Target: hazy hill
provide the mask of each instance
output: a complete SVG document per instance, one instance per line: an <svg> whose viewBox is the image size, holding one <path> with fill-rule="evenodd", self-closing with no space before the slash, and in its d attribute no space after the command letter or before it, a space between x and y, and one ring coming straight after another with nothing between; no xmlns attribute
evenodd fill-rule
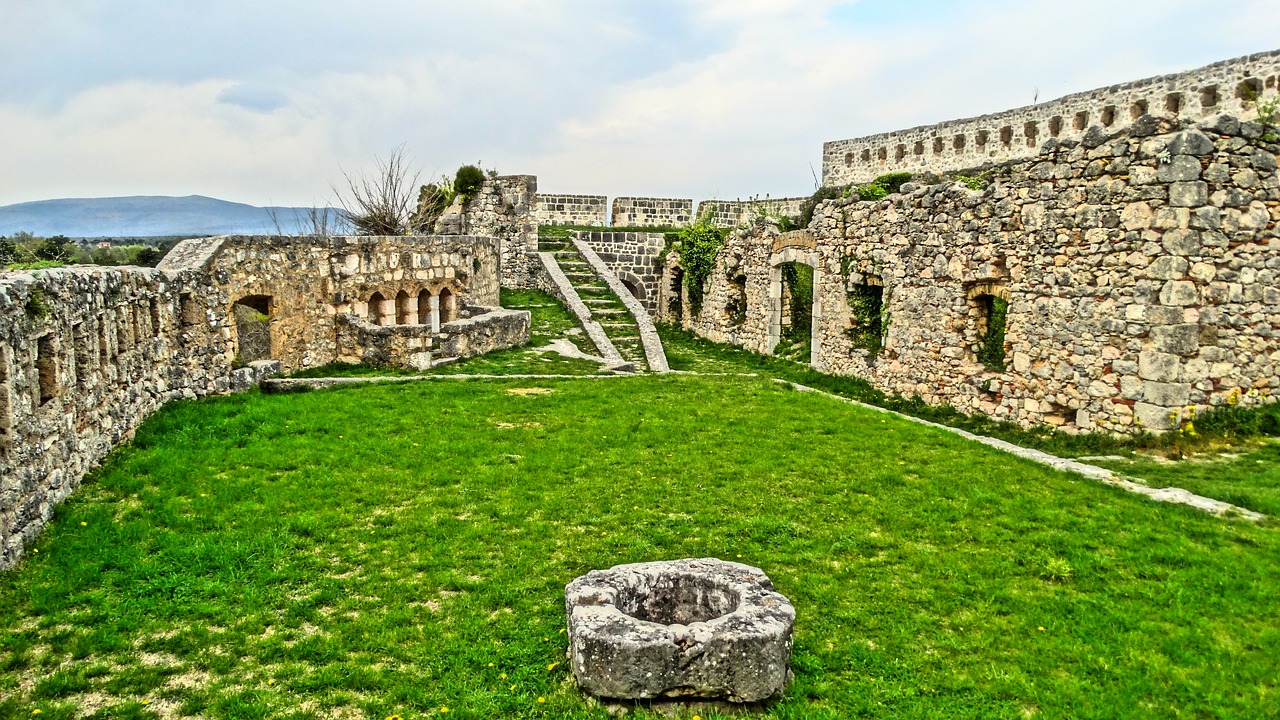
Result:
<svg viewBox="0 0 1280 720"><path fill-rule="evenodd" d="M141 196L132 197L77 199L59 199L0 206L0 236L26 231L39 236L64 235L71 237L106 237L241 234L275 234L277 230L269 212L274 209L284 232L297 231L295 218L304 216L303 208L265 208L200 196L177 197Z"/></svg>

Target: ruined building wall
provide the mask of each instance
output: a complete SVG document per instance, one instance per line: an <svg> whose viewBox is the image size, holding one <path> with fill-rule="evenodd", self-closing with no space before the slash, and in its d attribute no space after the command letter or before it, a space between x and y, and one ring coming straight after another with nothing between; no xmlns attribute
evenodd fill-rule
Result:
<svg viewBox="0 0 1280 720"><path fill-rule="evenodd" d="M148 268L77 267L21 273L0 273L0 570L14 564L52 515L53 508L76 489L85 473L99 463L114 446L131 437L140 422L167 401L229 391L232 385L230 338L221 312L227 297L196 273L170 273Z"/></svg>
<svg viewBox="0 0 1280 720"><path fill-rule="evenodd" d="M699 203L696 217L700 219L708 219L715 228L735 228L752 224L756 218L765 215L776 217L785 217L798 218L801 213L802 206L808 198L769 198L738 201L707 200Z"/></svg>
<svg viewBox="0 0 1280 720"><path fill-rule="evenodd" d="M661 272L660 258L665 247L665 236L660 233L614 232L595 232L581 231L576 235L595 251L614 274L618 276L652 315L656 312Z"/></svg>
<svg viewBox="0 0 1280 720"><path fill-rule="evenodd" d="M611 227L661 227L682 228L692 223L693 200L689 199L618 197L613 199Z"/></svg>
<svg viewBox="0 0 1280 720"><path fill-rule="evenodd" d="M537 177L530 175L493 177L486 181L481 190L469 203L464 214L460 234L476 237L498 238L501 255L501 283L503 287L528 288L537 287L540 269L534 254L538 248Z"/></svg>
<svg viewBox="0 0 1280 720"><path fill-rule="evenodd" d="M567 195L558 195L538 194L536 198L537 206L537 225L560 226L568 225L575 226L602 227L608 224L609 205L607 196Z"/></svg>
<svg viewBox="0 0 1280 720"><path fill-rule="evenodd" d="M976 192L956 183L927 186L911 184L883 201L836 200L821 204L808 231L783 234L767 223L732 234L707 284L702 314L684 322L705 336L769 353L777 341L781 316L780 263L801 262L815 265L814 364L820 371L864 377L880 389L1026 424L1048 423L1073 431L1127 432L1169 429L1186 418L1185 407L1271 402L1280 390L1280 180L1277 176L1278 144L1262 140L1263 126L1216 115L1178 132L1165 123L1138 122L1118 135L1092 130L1085 141L1047 142L1036 159L1014 164L988 188ZM883 294L884 347L876 357L854 344L852 296L871 287ZM992 298L1008 300L1004 369L988 370L976 357ZM743 301L747 312L734 318L728 310Z"/></svg>
<svg viewBox="0 0 1280 720"><path fill-rule="evenodd" d="M825 143L823 151L823 184L828 187L867 182L880 175L895 172L949 172L1035 157L1043 144L1055 140L1081 141L1095 125L1099 134L1123 130L1144 117L1195 120L1216 114L1228 114L1243 118L1256 116L1256 105L1248 100L1255 95L1265 100L1276 97L1280 72L1280 50L1220 62L1184 73L1156 77L1066 96L1057 100L998 113L858 138Z"/></svg>
<svg viewBox="0 0 1280 720"><path fill-rule="evenodd" d="M435 327L457 317L463 303L499 306L499 243L496 239L459 236L354 237L226 236L183 241L161 264L162 268L204 271L227 298L221 311L229 316L237 302L250 302L266 308L270 320L271 356L289 370L326 364L338 360L336 315L349 312L382 325L430 325L432 303L436 304ZM233 347L238 346L234 322L229 330ZM444 318L438 305L445 298Z"/></svg>

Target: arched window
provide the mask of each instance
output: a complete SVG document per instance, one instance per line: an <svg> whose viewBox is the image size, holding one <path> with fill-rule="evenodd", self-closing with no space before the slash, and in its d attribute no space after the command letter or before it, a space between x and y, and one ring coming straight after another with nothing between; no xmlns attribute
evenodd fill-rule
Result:
<svg viewBox="0 0 1280 720"><path fill-rule="evenodd" d="M456 296L447 288L442 288L439 295L439 306L440 320L441 324L447 323L457 319L456 304Z"/></svg>
<svg viewBox="0 0 1280 720"><path fill-rule="evenodd" d="M406 291L402 290L397 294L395 301L396 317L396 324L401 325L411 324L414 318L410 306L410 297Z"/></svg>
<svg viewBox="0 0 1280 720"><path fill-rule="evenodd" d="M431 305L431 295L429 291L425 289L418 294L417 303L417 320L419 325L430 325Z"/></svg>
<svg viewBox="0 0 1280 720"><path fill-rule="evenodd" d="M387 314L385 311L386 300L381 293L375 292L370 298L368 304L368 321L373 324L378 325L382 325Z"/></svg>

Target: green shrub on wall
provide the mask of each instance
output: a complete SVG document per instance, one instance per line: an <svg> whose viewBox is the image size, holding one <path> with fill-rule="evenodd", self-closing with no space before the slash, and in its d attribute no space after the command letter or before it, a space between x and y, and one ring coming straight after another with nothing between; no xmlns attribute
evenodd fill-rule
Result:
<svg viewBox="0 0 1280 720"><path fill-rule="evenodd" d="M453 186L454 191L463 198L463 203L469 203L480 190L485 181L485 172L475 165L464 165L457 170Z"/></svg>
<svg viewBox="0 0 1280 720"><path fill-rule="evenodd" d="M879 285L855 285L848 295L851 318L851 326L847 333L852 342L853 347L868 350L868 360L877 357L883 348L885 330L888 326L883 294L885 289Z"/></svg>
<svg viewBox="0 0 1280 720"><path fill-rule="evenodd" d="M701 311L705 282L711 275L716 256L723 245L727 232L711 225L709 218L700 218L697 222L682 229L676 233L679 243L679 253L681 264L684 269L684 280L689 296L692 314L696 315Z"/></svg>

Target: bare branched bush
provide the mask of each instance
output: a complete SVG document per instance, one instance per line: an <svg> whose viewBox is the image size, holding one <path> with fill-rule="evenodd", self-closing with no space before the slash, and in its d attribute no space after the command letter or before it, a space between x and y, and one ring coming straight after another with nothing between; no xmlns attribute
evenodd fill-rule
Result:
<svg viewBox="0 0 1280 720"><path fill-rule="evenodd" d="M268 211L277 235L306 235L328 237L341 232L345 223L345 213L331 206L319 207L294 209L291 226L286 230L287 222L280 217L279 208L269 208Z"/></svg>
<svg viewBox="0 0 1280 720"><path fill-rule="evenodd" d="M346 192L334 188L347 222L354 233L364 235L403 235L421 230L424 221L419 215L419 171L410 171L403 145L393 150L386 160L375 159L375 170L352 175L343 170Z"/></svg>

